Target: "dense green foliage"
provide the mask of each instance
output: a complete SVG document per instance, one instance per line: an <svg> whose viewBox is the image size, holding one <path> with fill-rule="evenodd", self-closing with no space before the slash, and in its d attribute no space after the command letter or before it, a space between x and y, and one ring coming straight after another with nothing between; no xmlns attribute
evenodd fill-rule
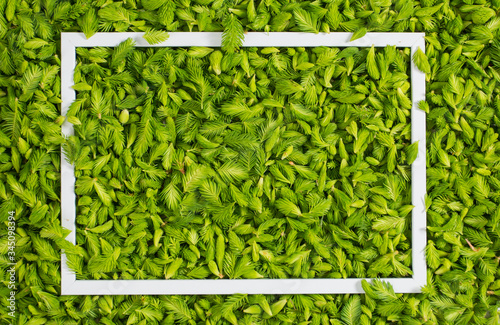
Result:
<svg viewBox="0 0 500 325"><path fill-rule="evenodd" d="M8 269L7 221L10 211L16 211L17 241L17 324L172 324L176 323L237 324L263 323L318 324L385 324L391 322L403 324L498 324L500 239L500 175L499 171L500 77L499 1L406 1L293 1L153 0L116 2L110 1L34 1L0 0L0 206L0 263L2 282L0 289L2 322L7 323ZM428 194L426 203L429 223L427 253L429 283L420 294L397 295L384 283L364 284L366 295L203 296L180 297L100 296L72 297L60 296L60 249L87 259L89 253L82 246L70 247L64 239L67 234L60 226L60 145L67 141L61 136L60 127L66 117L60 117L59 36L62 31L82 31L89 37L99 31L144 31L149 42L160 42L168 37L165 31L225 31L222 54L240 53L238 47L245 31L354 32L354 39L375 31L407 32L426 31L426 56L418 55L413 59L427 75L427 101L420 106L427 112ZM131 108L130 117L120 113L118 120L127 128L135 118ZM120 70L121 61L118 53L110 59L110 68ZM82 84L81 92L92 91L94 85ZM376 70L368 69L369 78L378 79ZM77 115L68 116L68 121L78 125ZM240 84L248 84L247 75L241 75ZM97 182L91 185L102 194ZM110 199L101 195L102 203ZM167 95L173 102L175 95Z"/></svg>
<svg viewBox="0 0 500 325"><path fill-rule="evenodd" d="M411 200L409 159L416 158L417 145L410 146L410 108L408 70L409 56L392 46L383 49L287 48L241 49L236 53L226 55L208 48L134 50L130 40L113 49L80 49L75 80L79 94L67 117L75 123L76 137L69 139L68 154L76 165L78 204L79 243L89 252L88 256L70 255L71 264L81 277L137 279L152 278L196 278L381 277L410 275Z"/></svg>

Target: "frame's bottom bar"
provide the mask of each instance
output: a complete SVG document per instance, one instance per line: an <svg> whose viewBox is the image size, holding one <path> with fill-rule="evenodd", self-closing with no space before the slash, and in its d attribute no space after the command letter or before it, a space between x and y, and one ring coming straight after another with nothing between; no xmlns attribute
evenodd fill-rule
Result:
<svg viewBox="0 0 500 325"><path fill-rule="evenodd" d="M353 293L364 294L361 284L362 279L352 278L350 279L261 279L255 280L249 279L217 280L77 280L71 284L65 285L62 295L194 295L227 294L245 293L252 294L342 294ZM385 278L380 280L389 282L393 287L396 293L421 293L421 283L411 278Z"/></svg>

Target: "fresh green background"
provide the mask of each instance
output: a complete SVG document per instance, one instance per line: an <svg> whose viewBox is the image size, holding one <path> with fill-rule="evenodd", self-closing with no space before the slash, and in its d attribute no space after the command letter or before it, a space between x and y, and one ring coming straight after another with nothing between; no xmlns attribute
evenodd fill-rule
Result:
<svg viewBox="0 0 500 325"><path fill-rule="evenodd" d="M387 324L498 324L500 284L498 266L500 258L499 158L498 129L500 122L500 78L499 1L320 1L175 1L73 2L0 0L0 196L2 200L0 207L0 263L2 282L0 289L2 323L37 324L171 324L188 322L194 324L282 324ZM60 145L65 141L60 132L59 34L64 31L83 31L89 36L98 31L225 31L229 38L224 49L231 50L238 44L238 34L241 29L251 31L350 31L362 36L365 31L426 32L426 51L431 69L427 75L428 125L428 240L427 255L429 284L417 295L394 295L387 286L377 283L364 295L252 296L241 295L189 297L151 296L84 297L60 296L60 249L67 246L60 224ZM7 211L16 211L18 237L16 250L18 283L16 321L11 323L5 306L9 291L7 287Z"/></svg>
<svg viewBox="0 0 500 325"><path fill-rule="evenodd" d="M65 147L67 156L75 166L77 205L76 218L77 230L76 241L88 254L66 254L69 265L80 279L292 278L381 278L411 276L411 161L417 156L418 143L411 146L410 95L410 49L397 50L395 46L380 49L336 48L265 48L261 50L244 48L233 54L223 54L210 48L150 48L142 51L129 44L126 51L122 45L115 48L78 49L75 81L78 94L66 116L69 121L75 119L75 136L68 140ZM380 76L372 71L368 53L384 62ZM116 61L116 53L128 53L127 60ZM110 62L119 62L118 67L109 67L105 54ZM124 114L129 114L129 120L120 119ZM329 86L323 80L334 81Z"/></svg>

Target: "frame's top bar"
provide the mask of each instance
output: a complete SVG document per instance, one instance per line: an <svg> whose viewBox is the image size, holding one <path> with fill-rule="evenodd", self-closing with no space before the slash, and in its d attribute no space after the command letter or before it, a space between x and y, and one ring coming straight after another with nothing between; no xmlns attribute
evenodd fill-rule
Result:
<svg viewBox="0 0 500 325"><path fill-rule="evenodd" d="M425 33L368 33L363 37L351 42L352 33L320 33L316 34L300 32L285 32L287 33L273 32L268 33L260 32L249 32L244 35L243 47L315 47L319 46L340 47L370 47L373 45L377 47L384 47L390 45L395 45L398 47L411 47L417 44L424 44ZM134 39L137 47L187 47L191 46L220 47L222 38L222 32L173 32L169 33L170 37L162 43L151 45L143 38L144 33L130 32L118 33L97 33L87 40L83 33L62 33L61 37L64 41L68 41L76 47L112 47L117 45L129 38Z"/></svg>

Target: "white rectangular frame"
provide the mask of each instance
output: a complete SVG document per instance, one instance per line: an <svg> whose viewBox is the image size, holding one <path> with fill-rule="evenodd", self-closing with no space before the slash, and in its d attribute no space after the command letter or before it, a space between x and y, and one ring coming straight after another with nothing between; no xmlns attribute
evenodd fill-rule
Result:
<svg viewBox="0 0 500 325"><path fill-rule="evenodd" d="M64 252L61 254L61 295L166 295L233 294L237 293L258 294L331 294L364 293L361 284L361 278L333 279L326 278L316 279L247 279L141 280L77 280L75 273L68 268ZM425 252L426 242L426 213L425 204L426 182L426 113L418 108L418 102L425 99L425 75L411 61L411 92L413 105L411 111L411 143L418 142L418 155L411 168L412 203L415 207L412 212L412 266L413 276L409 278L382 278L392 285L396 293L419 293L427 281ZM159 44L151 45L143 38L144 33L137 32L125 33L98 33L87 39L83 33L61 33L61 105L62 115L66 116L70 105L76 98L76 92L71 88L74 84L73 76L76 65L76 47L115 47L128 38L132 38L138 47L188 47L192 46L221 47L222 33L216 32L170 32L168 40ZM363 37L350 43L351 33L322 33L316 34L296 32L250 32L245 34L243 47L314 47L322 46L335 47L384 47L388 45L411 48L412 58L418 47L425 52L425 33L368 33ZM61 149L61 204L62 226L71 231L66 239L76 245L76 203L74 166L67 162L65 154ZM66 121L62 126L62 132L64 136L74 135L73 125Z"/></svg>

